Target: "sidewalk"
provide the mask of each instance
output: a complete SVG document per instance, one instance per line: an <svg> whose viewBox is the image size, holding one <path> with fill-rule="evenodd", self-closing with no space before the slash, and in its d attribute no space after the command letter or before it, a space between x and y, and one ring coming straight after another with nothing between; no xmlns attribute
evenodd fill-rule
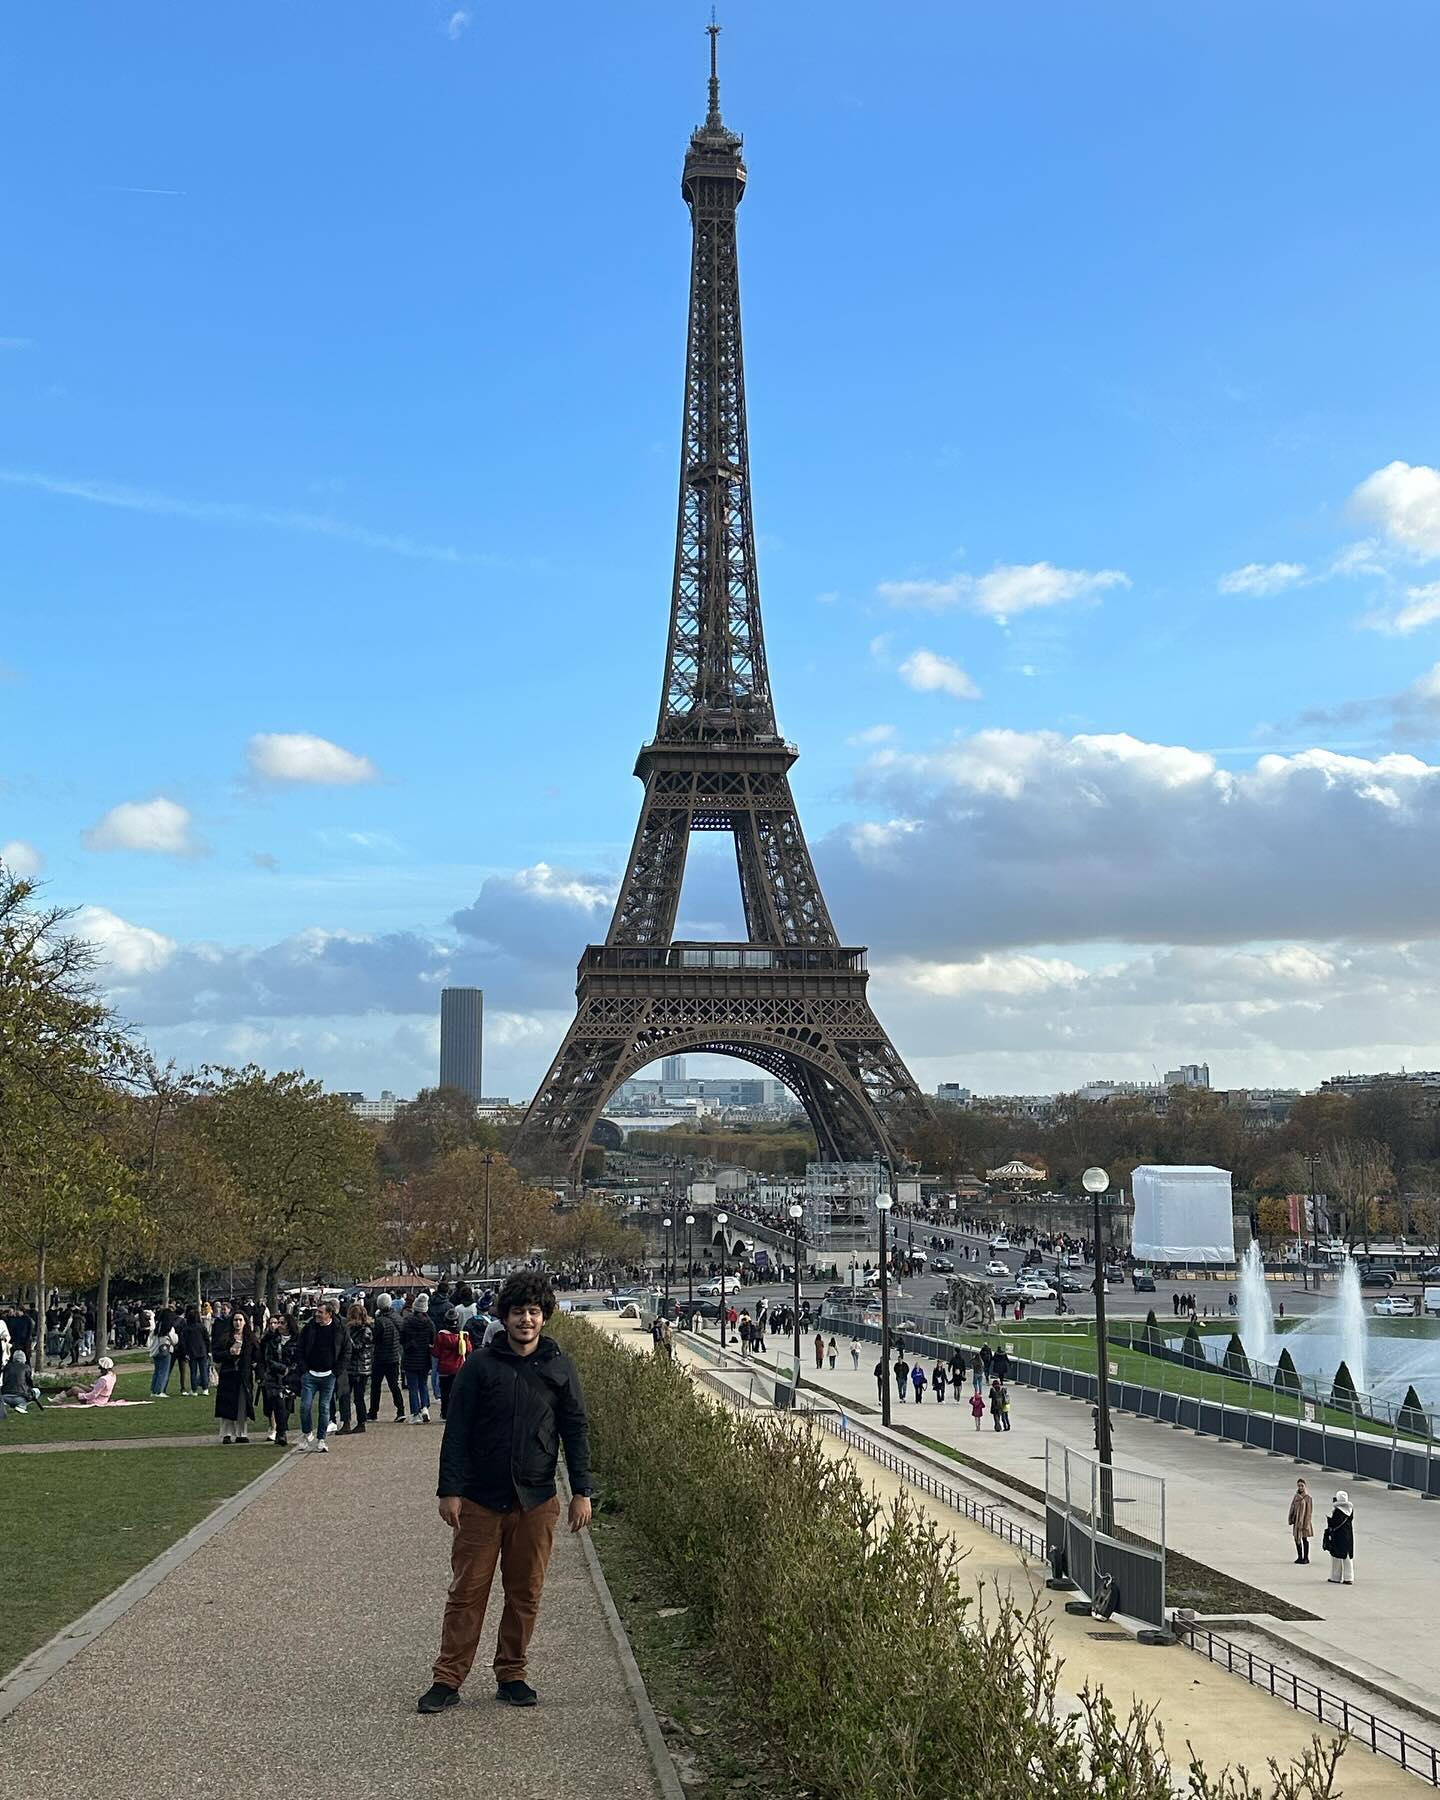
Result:
<svg viewBox="0 0 1440 1800"><path fill-rule="evenodd" d="M985 1587L999 1582L1026 1605L1034 1597L1047 1618L1061 1663L1061 1710L1078 1709L1077 1694L1087 1683L1101 1686L1123 1714L1133 1698L1154 1710L1166 1738L1172 1765L1183 1770L1189 1745L1212 1772L1239 1761L1260 1769L1268 1755L1284 1762L1305 1752L1314 1734L1327 1735L1316 1722L1181 1648L1146 1648L1122 1631L1097 1630L1094 1619L1065 1614L1066 1595L1048 1592L1041 1583L1045 1570L1032 1567L1001 1538L946 1506L906 1489L910 1503L933 1518L964 1554L966 1576ZM1352 1746L1340 1764L1340 1786L1348 1800L1378 1800L1422 1794L1425 1788L1392 1764ZM828 1456L850 1460L883 1502L893 1501L905 1484L883 1467L822 1431L818 1440ZM613 1316L591 1314L586 1317L638 1354L650 1354L648 1331ZM680 1338L677 1353L681 1361L698 1369L713 1369ZM957 1485L964 1487L968 1471L960 1470Z"/></svg>
<svg viewBox="0 0 1440 1800"><path fill-rule="evenodd" d="M1350 1670L1423 1709L1440 1713L1440 1636L1427 1625L1440 1607L1440 1566L1435 1555L1440 1508L1411 1492L1390 1492L1380 1485L1337 1474L1119 1413L1112 1420L1116 1464L1165 1478L1168 1544L1183 1554L1319 1615L1314 1622L1275 1622L1274 1631L1299 1648ZM996 1435L987 1415L978 1434L968 1411L968 1379L959 1401L899 1404L892 1393L892 1419L1036 1488L1043 1488L1047 1437L1093 1457L1091 1406L1010 1381L1012 1431ZM836 1370L816 1371L807 1349L801 1383L861 1404L878 1419L873 1344L862 1345L860 1372L850 1371L849 1340L843 1340ZM1355 1584L1342 1589L1328 1585L1329 1560L1319 1542L1332 1494L1344 1486L1355 1509ZM1296 1567L1286 1517L1296 1478L1303 1476L1314 1497L1316 1525L1309 1567Z"/></svg>
<svg viewBox="0 0 1440 1800"><path fill-rule="evenodd" d="M0 1800L64 1793L136 1800L172 1793L199 1800L253 1793L305 1794L315 1800L362 1800L414 1790L466 1794L478 1785L518 1800L604 1795L607 1800L660 1800L661 1794L617 1649L579 1541L561 1526L529 1670L541 1707L519 1712L496 1703L490 1667L499 1605L499 1577L479 1654L460 1708L435 1718L416 1715L415 1699L429 1685L448 1575L448 1532L438 1518L433 1494L440 1430L380 1424L325 1456L293 1454L280 1479L10 1715L3 1726ZM96 1531L104 1531L103 1495L97 1495Z"/></svg>

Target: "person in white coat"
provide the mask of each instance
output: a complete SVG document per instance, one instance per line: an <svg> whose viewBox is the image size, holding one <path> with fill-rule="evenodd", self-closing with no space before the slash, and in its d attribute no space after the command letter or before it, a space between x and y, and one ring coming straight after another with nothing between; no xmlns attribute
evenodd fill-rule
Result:
<svg viewBox="0 0 1440 1800"><path fill-rule="evenodd" d="M1331 1584L1353 1585L1354 1555L1354 1531L1353 1508L1344 1490L1335 1493L1322 1541L1331 1558L1331 1574L1328 1579Z"/></svg>

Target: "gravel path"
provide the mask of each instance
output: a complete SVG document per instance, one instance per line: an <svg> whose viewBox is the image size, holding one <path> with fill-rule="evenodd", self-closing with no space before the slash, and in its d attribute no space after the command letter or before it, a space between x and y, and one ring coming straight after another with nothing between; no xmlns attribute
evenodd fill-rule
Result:
<svg viewBox="0 0 1440 1800"><path fill-rule="evenodd" d="M105 1795L107 1800L148 1800L168 1792L194 1800L272 1792L323 1800L360 1800L412 1791L459 1793L499 1787L508 1800L554 1800L600 1794L611 1800L659 1800L660 1791L615 1645L579 1543L563 1530L557 1541L529 1671L542 1705L520 1712L496 1704L489 1667L499 1607L499 1580L477 1662L460 1708L432 1718L415 1714L415 1699L429 1684L448 1572L448 1532L436 1516L433 1490L440 1431L381 1424L359 1439L340 1439L330 1455L295 1455L282 1478L11 1715L0 1730L0 1800L32 1800L46 1794Z"/></svg>

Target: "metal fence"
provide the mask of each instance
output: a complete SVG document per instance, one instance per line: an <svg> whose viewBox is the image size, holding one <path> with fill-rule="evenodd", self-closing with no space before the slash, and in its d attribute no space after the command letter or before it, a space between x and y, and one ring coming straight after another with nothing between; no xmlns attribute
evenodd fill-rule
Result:
<svg viewBox="0 0 1440 1800"><path fill-rule="evenodd" d="M1172 1627L1186 1645L1216 1664L1320 1723L1340 1731L1434 1787L1440 1787L1440 1748L1385 1720L1347 1698L1340 1696L1194 1621L1176 1617Z"/></svg>
<svg viewBox="0 0 1440 1800"><path fill-rule="evenodd" d="M1046 1551L1055 1575L1069 1578L1089 1601L1141 1620L1156 1630L1165 1629L1165 1485L1162 1479L1121 1467L1104 1465L1048 1438L1046 1442Z"/></svg>

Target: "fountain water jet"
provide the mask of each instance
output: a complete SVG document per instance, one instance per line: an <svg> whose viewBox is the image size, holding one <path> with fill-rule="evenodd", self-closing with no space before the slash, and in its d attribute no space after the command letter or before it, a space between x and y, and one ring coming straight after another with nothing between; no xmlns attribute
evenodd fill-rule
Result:
<svg viewBox="0 0 1440 1800"><path fill-rule="evenodd" d="M1368 1324L1365 1312L1358 1267L1353 1258L1346 1254L1339 1279L1336 1312L1343 1358L1358 1390L1363 1394L1368 1392L1367 1350Z"/></svg>
<svg viewBox="0 0 1440 1800"><path fill-rule="evenodd" d="M1263 1258L1258 1243L1252 1239L1246 1249L1240 1265L1239 1286L1239 1318L1241 1339L1252 1363L1275 1364L1278 1352L1270 1296L1265 1278Z"/></svg>

